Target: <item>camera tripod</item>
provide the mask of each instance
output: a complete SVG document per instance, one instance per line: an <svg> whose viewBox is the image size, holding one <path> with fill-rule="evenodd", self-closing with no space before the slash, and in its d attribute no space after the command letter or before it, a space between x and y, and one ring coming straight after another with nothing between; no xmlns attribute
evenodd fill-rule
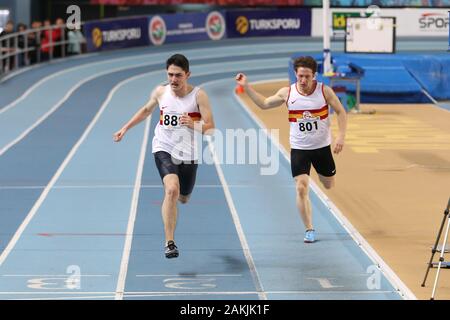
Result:
<svg viewBox="0 0 450 320"><path fill-rule="evenodd" d="M446 246L450 225L450 218L449 214L450 202L450 197L447 206L444 212L444 216L440 227L436 241L432 249L432 253L426 272L425 277L421 286L425 288L425 283L430 269L437 264L437 268L438 267L434 284L432 294L430 300L434 300L435 295L441 267L450 267L450 262L444 261L444 253L448 253ZM439 247L439 243L442 232L444 228L445 221L447 218L447 227L444 234L444 238L443 243L441 247ZM433 259L436 252L440 252L440 257L438 263L432 263Z"/></svg>

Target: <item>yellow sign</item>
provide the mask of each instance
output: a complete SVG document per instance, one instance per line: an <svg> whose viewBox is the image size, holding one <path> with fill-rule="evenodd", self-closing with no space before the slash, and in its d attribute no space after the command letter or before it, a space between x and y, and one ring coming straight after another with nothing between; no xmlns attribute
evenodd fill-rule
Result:
<svg viewBox="0 0 450 320"><path fill-rule="evenodd" d="M346 28L346 17L360 17L360 13L356 12L333 12L332 15L332 22L333 30L345 30Z"/></svg>
<svg viewBox="0 0 450 320"><path fill-rule="evenodd" d="M102 31L98 28L94 28L92 31L92 41L95 47L97 48L101 47L103 39L102 35Z"/></svg>
<svg viewBox="0 0 450 320"><path fill-rule="evenodd" d="M244 34L248 32L249 27L249 23L248 19L244 16L239 16L236 20L236 29L240 34Z"/></svg>

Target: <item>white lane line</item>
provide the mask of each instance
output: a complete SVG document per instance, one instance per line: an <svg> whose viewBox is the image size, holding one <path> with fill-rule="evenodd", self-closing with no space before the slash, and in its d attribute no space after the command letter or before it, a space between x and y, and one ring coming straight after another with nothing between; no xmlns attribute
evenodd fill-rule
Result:
<svg viewBox="0 0 450 320"><path fill-rule="evenodd" d="M256 288L259 299L267 300L267 296L262 284L252 256L250 250L246 237L244 232L236 209L229 188L222 170L220 165L218 159L215 149L210 137L206 135L206 139L208 143L208 146L212 154L217 173L221 182L230 211L233 221L234 222L243 251L252 276L253 281ZM220 80L215 80L202 83L200 86L205 86L220 82L227 81L222 79ZM247 67L245 71L249 70ZM241 68L237 70L243 70Z"/></svg>
<svg viewBox="0 0 450 320"><path fill-rule="evenodd" d="M240 295L259 294L259 291L192 291L168 292L161 291L163 292L126 292L124 296L143 295L158 295L167 296L190 295ZM349 291L341 290L313 290L311 291L266 291L265 294L343 294L347 293L358 294L378 294L397 293L394 291L373 291L365 290L359 291L347 290Z"/></svg>
<svg viewBox="0 0 450 320"><path fill-rule="evenodd" d="M370 245L343 214L334 204L315 183L312 179L311 181L311 188L318 197L357 244L361 248L377 267L385 276L386 278L397 291L400 296L404 299L413 300L417 300L417 298L414 294L403 282L387 264ZM248 108L239 96L234 93L233 94L236 100L242 108L253 120L260 128L265 129L264 132L272 142L280 151L288 162L290 162L290 157L286 149L277 141L273 137L267 133L268 129L255 113ZM266 82L272 82L272 80L268 80Z"/></svg>
<svg viewBox="0 0 450 320"><path fill-rule="evenodd" d="M144 164L148 141L150 127L151 115L146 119L144 134L143 139L136 175L135 183L132 198L130 209L129 218L126 234L120 269L115 295L115 300L122 300L123 296L128 268L129 259L131 251L131 247L133 238L134 226L136 218L141 184Z"/></svg>
<svg viewBox="0 0 450 320"><path fill-rule="evenodd" d="M47 295L45 294L54 295L65 295L63 294L78 295L78 294L82 295L86 294L87 295L109 295L109 294L113 295L115 293L113 292L89 292L81 291L77 292L77 291L73 292L66 291L62 292L58 292L52 291L48 292L42 291L16 291L18 292L12 291L8 291L10 292L0 292L0 295L35 295L33 294L40 295ZM73 291L73 289L65 289L67 290L71 290Z"/></svg>
<svg viewBox="0 0 450 320"><path fill-rule="evenodd" d="M124 80L115 86L110 92L107 98L83 134L72 149L46 187L22 223L16 231L14 235L0 256L0 266L1 266L14 248L26 228L40 207L66 167L73 157L90 132L117 90L123 85L135 79L157 73L162 71L155 71L150 73L138 75ZM256 271L252 257L248 258L249 252L248 246L245 237L242 233L243 239L240 238L241 242L245 241L244 253L251 267L252 275L257 286L257 289L261 291L260 296L261 298L266 299ZM120 277L125 277L126 279L126 269L125 273L121 272L118 284L118 290L116 290L116 299L122 296L123 298L123 289L120 290ZM198 76L209 75L211 72L206 72L195 75ZM253 70L260 69L260 67L251 67L246 70ZM132 235L127 232L129 239L131 246ZM122 286L125 286L124 279L122 279ZM237 220L240 226L239 219L236 214ZM127 267L128 262L123 267ZM231 195L228 189L228 195Z"/></svg>
<svg viewBox="0 0 450 320"><path fill-rule="evenodd" d="M68 73L75 70L93 65L104 64L102 63L90 63L80 66L78 66L67 69L64 69L58 72L52 74L43 78L39 81L37 82L27 90L18 98L13 101L1 109L0 110L0 115L5 112L6 112L17 105L17 104L25 99L35 90L44 83L50 80L66 73Z"/></svg>
<svg viewBox="0 0 450 320"><path fill-rule="evenodd" d="M46 82L56 77L81 69L87 69L92 66L106 65L109 64L116 65L122 62L134 61L141 58L147 61L160 61L156 58L160 56L162 57L169 56L165 51L160 53L150 53L128 56L129 57L114 58L101 61L95 61L79 65L56 72L43 78L28 89L21 96L0 109L0 114L1 114L16 106L20 102L27 98L32 92ZM205 54L202 58L206 57L213 58L217 58L228 57L228 54L220 54L220 49L214 48L206 48L207 51L218 51L219 55L209 54L205 53L205 49L194 49L186 50L186 54L195 54L196 51ZM241 46L243 50L235 50L239 57L253 56L256 52L248 52L248 47L244 46ZM280 53L285 52L276 47L272 50L262 50L266 53ZM8 77L12 77L14 75L10 74L1 79L0 84L8 79ZM18 71L18 74L35 68L42 65L38 65L30 67L28 70ZM162 62L151 64L146 62L147 65L158 65ZM133 65L129 65L131 69ZM258 45L263 47L265 45Z"/></svg>
<svg viewBox="0 0 450 320"><path fill-rule="evenodd" d="M434 105L442 110L444 110L448 112L450 112L450 109L444 107L442 103L442 106L441 103L440 103L431 96L431 94L429 94L426 90L422 88L422 92L431 100Z"/></svg>
<svg viewBox="0 0 450 320"><path fill-rule="evenodd" d="M2 148L0 150L0 156L2 155L12 147L23 139L34 129L46 119L60 107L61 107L66 100L72 95L72 93L85 83L98 77L120 71L136 68L137 67L152 66L155 64L150 64L148 62L144 63L138 64L130 66L121 67L105 71L91 76L82 80L75 85L64 97L42 116L32 125L26 129L15 139ZM266 59L262 59L257 61L264 65L264 63L270 61L272 66L277 65L274 61L274 59L271 60ZM199 68L206 69L209 67L216 66L216 64L204 64L199 66ZM221 66L230 65L230 71L232 71L234 62L228 62L226 63L222 63ZM259 66L245 68L248 70L258 70L262 68ZM153 71L145 74L147 75L161 73L165 72L161 70L159 71ZM210 75L211 71L205 72L196 74L196 76ZM284 61L284 59L275 59L275 61L280 63Z"/></svg>
<svg viewBox="0 0 450 320"><path fill-rule="evenodd" d="M240 295L238 294L247 295L251 294L256 295L260 293L257 291L179 291L175 292L165 291L153 291L131 292L124 292L124 296L141 295L161 295L166 296L189 295ZM366 291L360 290L322 290L300 291L291 291L287 290L285 291L266 291L266 294L341 294L345 293L360 294L381 294L396 293L395 291L367 290ZM115 292L71 292L67 291L61 292L44 292L46 291L39 292L29 291L15 292L0 292L0 295L47 295L107 295L113 297Z"/></svg>
<svg viewBox="0 0 450 320"><path fill-rule="evenodd" d="M199 277L240 277L243 275L241 274L194 274L192 275L188 274L184 275L180 274L151 274L147 275L136 275L136 277L181 277L185 278L192 277L192 278Z"/></svg>
<svg viewBox="0 0 450 320"><path fill-rule="evenodd" d="M19 300L17 301L26 300L71 300L90 299L88 300L103 299L111 299L111 300L115 297L112 295L108 296L104 296L98 295L100 296L84 296L64 297L60 297L40 298L30 298L14 299L12 298L8 300Z"/></svg>
<svg viewBox="0 0 450 320"><path fill-rule="evenodd" d="M67 92L65 96L61 99L50 109L45 113L35 122L31 126L26 129L12 141L2 148L0 150L0 156L4 154L7 151L13 146L19 142L28 135L28 134L57 110L67 101L74 92L84 84L96 78L109 74L133 68L133 67L119 67L95 74L78 82ZM134 67L142 67L149 65L148 63L144 63L139 65L135 65ZM0 114L1 114L4 109L1 109Z"/></svg>
<svg viewBox="0 0 450 320"><path fill-rule="evenodd" d="M233 52L234 56L252 56L259 52L263 52L267 54L274 53L291 52L296 49L292 47L288 50L280 51L280 48L286 48L286 45L292 44L290 40L285 42L273 44L259 43L253 44L250 48L256 51L249 51L249 45L242 45L230 46L226 45L212 48L204 47L185 50L185 55L195 55L195 52L205 53L205 50L222 52L224 48L231 48L236 52ZM133 60L137 58L151 58L156 57L159 55L168 56L172 53L176 53L176 50L167 50L169 51L156 53L133 54L129 56L118 58L109 58L106 60L85 63L65 70L65 71L69 72L73 69L95 64L104 64L112 62L117 62L129 60ZM42 63L31 66L12 72L0 79L0 84L24 72L40 67L47 66L53 62L48 63ZM90 53L77 56L60 59L53 61L56 63L63 62L66 60L80 60L94 56L100 55L102 53ZM304 52L314 52L320 49L320 44L309 43L301 45ZM210 57L211 54L207 53L207 56L202 56L199 58ZM231 56L228 51L225 56ZM307 44L307 48L303 47Z"/></svg>
<svg viewBox="0 0 450 320"><path fill-rule="evenodd" d="M134 188L134 185L59 185L52 188L55 189L121 189L121 188L125 189ZM13 189L23 190L32 189L42 189L47 186L0 186L0 190ZM229 187L238 188L266 188L268 187L256 184L229 184ZM201 185L196 185L196 188L221 188L223 185L203 185L199 184ZM163 188L162 184L158 185L141 185L141 188ZM294 186L290 185L277 185L277 187L294 188Z"/></svg>
<svg viewBox="0 0 450 320"><path fill-rule="evenodd" d="M57 171L41 194L24 220L16 231L14 235L0 256L0 266L1 266L14 248L26 228L31 221L51 190L81 145L85 140L112 99L113 96L118 89L127 83L139 77L148 76L148 73L143 75L138 75L124 80L117 84L110 92L108 96L80 138L71 150Z"/></svg>
<svg viewBox="0 0 450 320"><path fill-rule="evenodd" d="M43 274L30 275L26 274L6 274L4 275L0 275L3 277L69 277L72 275L70 274L60 274L62 275L54 274L55 275ZM95 275L83 274L79 274L81 275L77 275L77 277L110 277L113 275Z"/></svg>
<svg viewBox="0 0 450 320"><path fill-rule="evenodd" d="M268 80L266 79L267 80L262 80L252 81L253 86L254 85L259 84L264 84L268 82L284 82L289 81L289 78L276 78Z"/></svg>
<svg viewBox="0 0 450 320"><path fill-rule="evenodd" d="M0 79L0 84L1 84L14 77L19 75L23 73L37 68L41 66L42 65L38 64L36 65L25 67L21 69L7 74L7 75Z"/></svg>
<svg viewBox="0 0 450 320"><path fill-rule="evenodd" d="M118 300L122 300L124 292L129 260L131 249L134 227L137 211L137 206L139 197L141 178L145 157L146 143L143 143L141 151L141 158L138 167L138 171L136 178L133 194L133 199L131 205L128 225L126 234L126 238L118 280L115 299ZM260 289L261 293L261 298L266 299L263 292L262 287L257 276L257 273L247 245L244 249L244 253L249 264L253 276L254 278L256 273L256 279L257 289ZM246 244L245 235L241 234L240 236L241 244ZM207 72L201 73L194 75L197 77L211 74L211 72ZM236 226L237 230L240 226L239 218L237 216L237 221L238 225ZM259 69L261 67L254 68L249 67L250 70ZM145 124L149 126L149 121ZM145 136L147 140L148 134ZM235 216L232 220L236 220ZM148 128L145 129L148 133ZM241 239L242 235L245 238ZM209 144L211 147L210 141Z"/></svg>
<svg viewBox="0 0 450 320"><path fill-rule="evenodd" d="M31 66L25 67L7 74L5 77L1 78L0 83L1 84L6 81L23 73L28 71L52 64L52 62L43 62ZM82 54L84 55L75 56L71 57L61 58L55 61L57 63L62 63L66 61L73 60L80 60L94 56L97 56L101 54L97 52L96 53ZM79 65L80 67L83 65Z"/></svg>
<svg viewBox="0 0 450 320"><path fill-rule="evenodd" d="M213 157L214 162L220 181L223 186L223 190L229 207L233 222L234 222L243 251L245 257L251 273L253 281L258 293L258 297L263 300L268 300L262 284L259 277L257 269L250 251L246 237L243 230L242 226L229 189L218 159L215 149L210 136L205 136L208 143L208 146Z"/></svg>
<svg viewBox="0 0 450 320"><path fill-rule="evenodd" d="M1 114L16 106L20 102L27 98L30 94L40 86L46 82L56 77L69 73L73 71L77 71L80 69L86 69L94 65L97 66L111 63L124 61L131 60L147 56L158 55L156 54L143 54L145 55L140 55L132 57L119 58L93 62L88 63L61 70L57 72L47 76L43 78L32 86L27 90L18 98L13 101L0 110L0 114ZM128 66L124 68L132 67L133 66Z"/></svg>

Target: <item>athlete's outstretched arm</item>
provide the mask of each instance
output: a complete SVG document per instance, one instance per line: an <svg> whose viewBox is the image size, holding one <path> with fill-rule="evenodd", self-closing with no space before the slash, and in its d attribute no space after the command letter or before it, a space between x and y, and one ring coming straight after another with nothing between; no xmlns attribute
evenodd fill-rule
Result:
<svg viewBox="0 0 450 320"><path fill-rule="evenodd" d="M208 97L206 93L203 89L200 89L197 94L197 102L201 116L202 125L201 130L202 133L212 133L211 131L207 131L215 128L215 126L212 114L211 108ZM196 129L194 122L189 116L183 115L180 120L181 120L181 124L186 126L192 129Z"/></svg>
<svg viewBox="0 0 450 320"><path fill-rule="evenodd" d="M339 99L331 88L325 85L324 86L324 95L327 102L333 109L336 113L338 122L339 133L335 140L334 153L338 154L343 149L346 132L347 124L347 116L346 112Z"/></svg>
<svg viewBox="0 0 450 320"><path fill-rule="evenodd" d="M267 98L262 95L254 90L248 83L246 75L242 73L236 74L236 80L239 85L243 86L245 91L250 98L256 105L262 109L268 109L277 107L284 103L288 97L289 91L289 87L285 87L280 89L276 94Z"/></svg>
<svg viewBox="0 0 450 320"><path fill-rule="evenodd" d="M146 104L138 110L135 114L120 130L115 133L113 137L115 142L120 142L123 137L127 131L145 119L153 112L155 108L158 104L158 98L160 95L161 87L156 87L153 91L150 98Z"/></svg>

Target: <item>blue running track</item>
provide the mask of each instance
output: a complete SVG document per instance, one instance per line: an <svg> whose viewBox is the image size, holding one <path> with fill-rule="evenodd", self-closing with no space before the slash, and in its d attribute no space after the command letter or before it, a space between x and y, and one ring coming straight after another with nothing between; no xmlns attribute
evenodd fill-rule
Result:
<svg viewBox="0 0 450 320"><path fill-rule="evenodd" d="M295 189L285 152L262 130L262 126L234 94L234 74L245 71L253 82L287 78L288 59L295 52L318 52L321 43L287 38L282 40L228 41L213 44L199 43L186 45L183 51L191 60L191 82L204 88L209 95L217 128L224 135L232 129L259 133L258 147L277 159L275 174L261 175L268 163L246 161L244 165L220 160L233 152L250 160L250 147L239 152L236 145L222 153L217 136L203 140L203 149L210 159L199 166L197 182L190 203L180 206L176 238L180 251L179 259L165 259L163 252L163 228L160 210L163 190L151 151L151 139L160 114L158 110L146 121L129 132L121 143L113 143L112 136L147 100L152 88L165 80L164 60L178 49L174 46L136 49L89 55L35 67L3 80L0 84L0 261L0 299L263 299L416 299L413 295L319 190L311 195L318 241L310 246L303 243L304 230L295 203Z"/></svg>

